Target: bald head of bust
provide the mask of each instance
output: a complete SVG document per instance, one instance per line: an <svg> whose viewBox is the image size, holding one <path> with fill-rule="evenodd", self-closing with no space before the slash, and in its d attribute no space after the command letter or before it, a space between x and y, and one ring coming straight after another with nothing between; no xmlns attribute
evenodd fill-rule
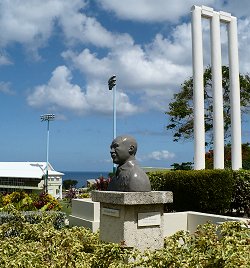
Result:
<svg viewBox="0 0 250 268"><path fill-rule="evenodd" d="M120 165L130 160L134 160L137 150L137 143L135 139L131 136L125 135L123 136L119 136L114 139L111 144L110 149L111 158L112 158L114 163Z"/></svg>
<svg viewBox="0 0 250 268"><path fill-rule="evenodd" d="M114 163L118 165L116 173L109 184L108 189L110 191L138 192L144 192L151 191L151 187L149 179L147 175L144 170L140 168L135 159L135 157L137 150L137 144L136 140L132 137L127 135L122 135L124 136L119 136L114 139L111 144L110 149L110 153Z"/></svg>

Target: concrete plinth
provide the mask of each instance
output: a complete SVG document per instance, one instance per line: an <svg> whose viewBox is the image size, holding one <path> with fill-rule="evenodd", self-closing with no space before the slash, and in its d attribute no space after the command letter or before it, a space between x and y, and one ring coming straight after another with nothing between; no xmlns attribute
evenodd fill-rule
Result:
<svg viewBox="0 0 250 268"><path fill-rule="evenodd" d="M100 205L98 202L94 202L89 198L86 198L82 199L73 199L72 202L72 213L73 214L69 215L69 220L70 226L82 226L88 228L93 232L94 232L98 231L99 227L100 219L100 212L99 214L100 209Z"/></svg>
<svg viewBox="0 0 250 268"><path fill-rule="evenodd" d="M100 202L100 240L107 242L122 243L124 246L136 248L140 250L151 249L158 249L163 247L164 239L164 204L173 202L173 197L172 192L159 191L143 192L126 192L104 191L92 191L92 200L96 202Z"/></svg>

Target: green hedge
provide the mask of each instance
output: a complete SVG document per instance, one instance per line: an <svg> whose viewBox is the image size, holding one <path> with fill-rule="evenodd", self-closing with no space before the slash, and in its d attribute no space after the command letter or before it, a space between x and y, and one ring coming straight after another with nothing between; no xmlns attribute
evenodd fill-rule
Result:
<svg viewBox="0 0 250 268"><path fill-rule="evenodd" d="M246 216L250 217L250 170L238 170L240 171L235 171L233 172L234 182L234 189L232 195L231 209L234 209L238 215L243 214L240 212L243 212L245 216Z"/></svg>
<svg viewBox="0 0 250 268"><path fill-rule="evenodd" d="M4 209L0 209L0 225L7 224L11 224L16 227L16 224L25 224L23 223L37 224L43 222L50 222L56 229L60 229L64 227L65 227L66 213L58 211L17 211L13 205L7 205ZM13 233L18 233L18 230L13 229Z"/></svg>
<svg viewBox="0 0 250 268"><path fill-rule="evenodd" d="M169 206L171 210L178 211L185 211L189 210L210 213L224 213L233 209L239 210L247 212L250 208L249 204L250 200L250 171L216 170L192 170L190 171L178 171L156 172L148 173L153 190L168 191L172 191L173 193L174 200L173 204Z"/></svg>
<svg viewBox="0 0 250 268"><path fill-rule="evenodd" d="M112 268L124 267L123 264L125 259L127 250L117 244L112 244L102 243L99 239L98 233L93 233L89 230L82 227L63 228L59 229L54 226L50 213L43 213L44 216L41 221L32 224L24 218L21 212L12 210L12 214L16 217L10 221L0 225L0 267L17 268L89 268L104 268L108 267Z"/></svg>
<svg viewBox="0 0 250 268"><path fill-rule="evenodd" d="M194 235L181 231L170 237L166 238L164 248L158 250L152 251L139 252L133 249L125 248L120 244L106 243L100 241L98 233L94 233L82 227L56 229L51 222L46 219L38 223L31 224L28 222L18 221L14 224L10 222L0 225L0 267L17 268L117 268L135 268L139 267L160 268L164 267L181 268L185 267L190 268L198 267L203 268L225 268L240 267L245 268L250 267L250 245L249 241L250 233L250 229L242 223L238 222L227 222L216 226L210 223L199 226Z"/></svg>

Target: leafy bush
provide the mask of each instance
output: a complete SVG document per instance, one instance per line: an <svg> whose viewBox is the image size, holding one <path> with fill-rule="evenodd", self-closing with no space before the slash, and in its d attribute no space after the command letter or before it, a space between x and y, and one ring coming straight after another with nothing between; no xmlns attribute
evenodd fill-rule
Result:
<svg viewBox="0 0 250 268"><path fill-rule="evenodd" d="M235 182L234 186L234 190L232 196L231 209L235 209L238 215L244 214L249 217L250 217L250 171L248 170L240 170L238 171L234 171L233 173Z"/></svg>
<svg viewBox="0 0 250 268"><path fill-rule="evenodd" d="M44 216L42 221L32 224L27 221L20 212L16 211L16 219L10 222L0 225L0 267L22 267L29 268L38 267L42 268L51 267L118 267L122 267L127 255L128 250L124 249L116 244L107 244L100 242L98 234L94 234L90 231L82 227L64 228L59 230L54 227L51 215ZM17 218L19 214L19 221Z"/></svg>
<svg viewBox="0 0 250 268"><path fill-rule="evenodd" d="M208 223L199 227L197 231L194 235L181 231L170 237L165 239L165 244L163 249L152 251L139 252L132 249L126 249L122 245L110 243L100 242L98 233L93 233L87 229L79 227L56 229L52 223L50 216L45 216L42 221L32 224L25 220L24 218L0 225L0 267L6 267L15 268L19 267L28 268L56 268L58 267L99 268L166 267L179 268L188 267L221 268L240 267L245 268L250 267L250 229L241 223L237 222L227 222L217 226ZM17 216L22 217L22 214L18 211L12 211Z"/></svg>
<svg viewBox="0 0 250 268"><path fill-rule="evenodd" d="M77 197L77 193L76 189L72 188L70 188L67 192L65 196L65 199L69 202L70 206L72 203L72 199L78 198Z"/></svg>
<svg viewBox="0 0 250 268"><path fill-rule="evenodd" d="M233 173L229 170L194 170L186 171L182 171L178 171L158 172L148 173L151 183L153 189L161 191L172 191L174 200L173 204L168 206L175 211L183 211L190 210L211 213L222 213L227 209L229 209L233 191L234 183Z"/></svg>
<svg viewBox="0 0 250 268"><path fill-rule="evenodd" d="M35 210L35 205L34 207L33 201L30 195L23 191L19 191L21 192L14 192L10 194L7 194L2 197L2 201L3 207L9 204L13 204L13 205L17 210L21 210L25 211L30 210Z"/></svg>
<svg viewBox="0 0 250 268"><path fill-rule="evenodd" d="M34 206L38 209L42 211L54 210L58 211L61 210L61 206L59 202L59 201L49 194L43 193L42 193L38 195L33 195L34 201Z"/></svg>
<svg viewBox="0 0 250 268"><path fill-rule="evenodd" d="M79 193L78 198L90 198L91 197L91 193L89 192L85 192L80 194Z"/></svg>
<svg viewBox="0 0 250 268"><path fill-rule="evenodd" d="M194 268L192 267L221 268L225 268L240 267L245 268L250 267L250 229L245 227L247 226L242 223L238 222L226 222L221 225L213 225L209 223L199 226L195 234L192 235L187 232L181 231L170 237L165 239L165 245L163 249L152 252L148 251L141 256L137 262L138 267L173 267L171 268L183 267Z"/></svg>
<svg viewBox="0 0 250 268"><path fill-rule="evenodd" d="M103 191L107 190L108 187L108 183L109 185L111 179L109 178L107 178L107 179L102 176L101 176L95 180L94 187L96 190Z"/></svg>
<svg viewBox="0 0 250 268"><path fill-rule="evenodd" d="M38 194L30 194L30 195L23 191L14 192L13 193L2 196L2 203L3 207L9 204L12 204L17 210L24 211L28 211L39 210L43 211L54 210L61 210L61 206L59 202L53 197L49 194L44 193Z"/></svg>
<svg viewBox="0 0 250 268"><path fill-rule="evenodd" d="M50 221L53 225L55 228L59 229L66 226L65 225L66 214L62 212L58 211L18 211L12 204L8 204L3 208L0 209L0 224L8 223L10 224L14 224L23 222L27 222L32 224L37 223L44 221Z"/></svg>

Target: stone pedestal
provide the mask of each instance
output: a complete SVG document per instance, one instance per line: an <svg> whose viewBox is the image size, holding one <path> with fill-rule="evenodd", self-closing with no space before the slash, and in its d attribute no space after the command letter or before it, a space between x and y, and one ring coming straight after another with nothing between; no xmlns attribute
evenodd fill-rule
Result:
<svg viewBox="0 0 250 268"><path fill-rule="evenodd" d="M98 202L94 202L89 198L86 198L82 199L73 199L72 202L72 213L73 214L69 215L69 220L70 226L82 226L86 228L88 228L93 232L94 232L98 231L99 227L100 219L100 203Z"/></svg>
<svg viewBox="0 0 250 268"><path fill-rule="evenodd" d="M173 202L173 197L172 192L161 191L141 192L126 192L104 191L92 191L92 200L96 202L100 202L100 240L107 242L122 243L124 246L136 248L140 250L151 249L158 249L163 247L164 239L164 204Z"/></svg>

